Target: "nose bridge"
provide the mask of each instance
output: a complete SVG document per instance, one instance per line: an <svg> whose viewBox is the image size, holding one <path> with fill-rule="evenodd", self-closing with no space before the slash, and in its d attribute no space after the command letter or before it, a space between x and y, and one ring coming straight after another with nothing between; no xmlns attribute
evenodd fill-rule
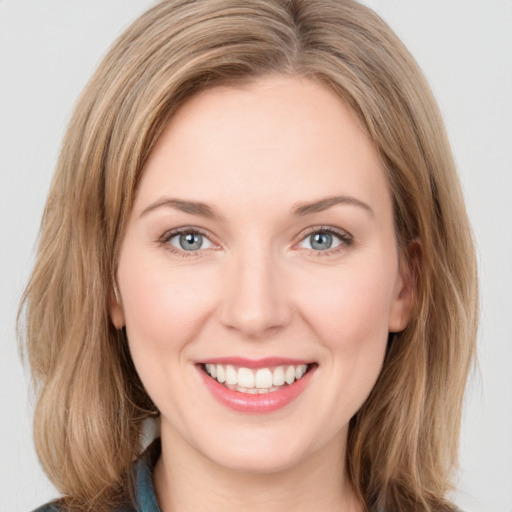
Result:
<svg viewBox="0 0 512 512"><path fill-rule="evenodd" d="M227 277L226 288L222 310L222 320L225 326L238 330L245 336L253 338L262 336L269 331L285 326L290 321L292 309L287 296L283 273L280 270L279 259L270 248L260 241L252 239L233 253L226 271Z"/></svg>

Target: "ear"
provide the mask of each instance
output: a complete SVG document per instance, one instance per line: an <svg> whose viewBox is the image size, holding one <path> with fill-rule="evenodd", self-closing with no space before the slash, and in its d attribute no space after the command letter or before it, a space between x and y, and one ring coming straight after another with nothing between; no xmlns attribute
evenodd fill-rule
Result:
<svg viewBox="0 0 512 512"><path fill-rule="evenodd" d="M109 295L109 311L111 320L115 327L119 330L125 325L125 321L124 312L119 292L115 280L113 280L113 285Z"/></svg>
<svg viewBox="0 0 512 512"><path fill-rule="evenodd" d="M400 258L400 263L399 274L395 285L393 301L391 305L388 323L388 328L389 332L399 332L404 330L410 320L415 304L417 288L416 290L421 254L421 246L418 240L410 243Z"/></svg>

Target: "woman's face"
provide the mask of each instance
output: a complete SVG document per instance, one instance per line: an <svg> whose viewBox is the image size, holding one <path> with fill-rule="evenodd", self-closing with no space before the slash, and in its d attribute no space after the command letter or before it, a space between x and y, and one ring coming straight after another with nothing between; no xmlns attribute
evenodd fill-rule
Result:
<svg viewBox="0 0 512 512"><path fill-rule="evenodd" d="M268 472L283 470L316 457L339 459L343 452L349 420L366 400L381 370L389 332L403 330L409 317L410 298L408 274L397 253L390 191L379 156L353 114L339 98L322 85L306 79L269 76L241 88L216 87L196 95L177 112L156 144L146 165L122 245L117 276L119 299L112 307L111 316L116 326L126 325L131 354L143 384L160 411L162 436L186 453L232 469Z"/></svg>

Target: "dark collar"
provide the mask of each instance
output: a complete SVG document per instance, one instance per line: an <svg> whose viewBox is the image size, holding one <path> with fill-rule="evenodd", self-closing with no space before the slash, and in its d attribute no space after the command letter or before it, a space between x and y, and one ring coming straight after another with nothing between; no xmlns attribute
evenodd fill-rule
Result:
<svg viewBox="0 0 512 512"><path fill-rule="evenodd" d="M153 484L153 472L157 462L161 454L161 440L158 438L152 442L135 463L133 467L133 473L135 489L135 512L161 512L160 508L157 501L155 490ZM122 508L119 512L125 512Z"/></svg>

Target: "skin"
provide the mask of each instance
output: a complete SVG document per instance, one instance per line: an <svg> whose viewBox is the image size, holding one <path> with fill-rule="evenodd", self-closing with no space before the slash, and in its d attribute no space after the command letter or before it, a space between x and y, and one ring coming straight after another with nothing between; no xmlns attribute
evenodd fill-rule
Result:
<svg viewBox="0 0 512 512"><path fill-rule="evenodd" d="M131 353L145 388L161 412L162 456L153 476L162 511L224 510L284 511L361 510L348 481L343 464L349 420L366 400L381 370L389 332L401 331L407 325L412 305L410 274L397 252L390 188L377 152L358 121L342 100L321 84L305 79L272 75L238 88L218 87L201 92L186 103L170 121L147 161L121 248L117 279L119 301L114 301L110 312L115 326L126 325ZM306 390L286 407L271 413L250 415L234 411L215 401L203 383L196 364L201 359L239 355L251 359L277 356L315 361L318 366ZM168 232L181 227L200 229L206 236L202 249L186 252ZM219 216L213 218L160 203L166 198L208 203ZM347 196L350 200L301 215L291 213L299 205L335 196ZM332 249L312 249L310 235L327 227L335 230Z"/></svg>

